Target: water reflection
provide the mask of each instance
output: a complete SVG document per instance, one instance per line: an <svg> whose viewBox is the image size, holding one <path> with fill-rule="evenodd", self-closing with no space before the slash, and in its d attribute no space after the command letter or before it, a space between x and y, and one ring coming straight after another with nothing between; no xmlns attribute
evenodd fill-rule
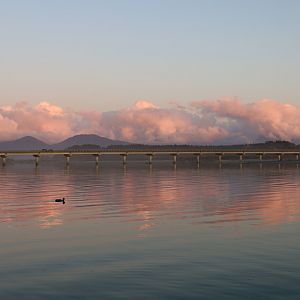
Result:
<svg viewBox="0 0 300 300"><path fill-rule="evenodd" d="M36 168L12 166L0 169L0 221L15 224L35 224L43 228L61 225L65 222L106 218L119 218L121 222L132 222L136 224L136 229L143 236L166 219L187 220L192 224L220 225L231 222L263 226L295 221L299 221L300 205L297 196L300 192L299 183L299 169L294 166L276 165L263 166L259 165L253 166L246 165L231 167L226 166L218 167L180 168L151 166L129 167L125 165L120 168L101 167L91 168L83 165L79 168L40 167ZM66 206L53 202L56 197L64 197L68 200Z"/></svg>

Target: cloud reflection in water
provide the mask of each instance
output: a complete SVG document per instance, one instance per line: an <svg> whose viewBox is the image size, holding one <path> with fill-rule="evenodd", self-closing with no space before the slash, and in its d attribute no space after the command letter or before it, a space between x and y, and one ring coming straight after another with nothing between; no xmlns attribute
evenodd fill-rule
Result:
<svg viewBox="0 0 300 300"><path fill-rule="evenodd" d="M150 172L143 166L130 168L125 172L117 167L106 167L95 173L92 166L73 168L67 172L62 171L59 167L50 168L45 165L41 169L39 173L31 172L31 165L25 168L11 167L0 170L1 193L0 198L0 221L13 224L34 224L43 228L47 228L69 222L107 218L136 224L136 230L143 235L152 230L167 219L184 220L193 224L222 224L230 222L248 222L252 225L264 226L299 220L300 206L297 196L300 192L299 183L299 170L292 165L279 171L276 167L265 167L261 170L255 165L246 167L242 171L236 167L226 167L221 170L211 167L197 170L192 168L179 168L175 171L167 167L156 167ZM67 204L54 203L54 198L65 196L67 200Z"/></svg>

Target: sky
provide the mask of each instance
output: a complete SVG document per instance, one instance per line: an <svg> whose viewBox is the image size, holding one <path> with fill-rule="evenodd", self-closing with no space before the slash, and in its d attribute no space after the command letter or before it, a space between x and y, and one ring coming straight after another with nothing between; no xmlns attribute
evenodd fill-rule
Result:
<svg viewBox="0 0 300 300"><path fill-rule="evenodd" d="M300 77L300 1L294 0L149 0L53 0L49 1L27 0L0 0L0 140L15 138L26 134L42 137L48 141L56 141L75 133L91 133L138 142L214 143L251 142L261 139L284 139L300 141L300 125L298 120L300 108L300 91L298 84ZM237 104L246 111L242 114L234 113L226 105ZM259 112L261 119L249 121L254 108L267 109ZM157 122L143 127L144 114L148 115ZM39 119L36 114L47 115L35 124L34 119ZM216 111L217 103L224 111Z"/></svg>

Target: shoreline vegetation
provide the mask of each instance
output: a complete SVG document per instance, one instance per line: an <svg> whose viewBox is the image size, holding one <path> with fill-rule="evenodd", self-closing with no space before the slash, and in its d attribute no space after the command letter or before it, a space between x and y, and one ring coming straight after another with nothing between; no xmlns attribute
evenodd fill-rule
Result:
<svg viewBox="0 0 300 300"><path fill-rule="evenodd" d="M296 150L300 150L300 146L288 141L267 141L262 143L244 144L222 145L202 145L180 144L168 144L164 145L158 144L159 145L147 144L136 144L122 145L124 144L116 145L110 145L106 147L101 147L100 145L92 144L88 144L74 145L65 149L65 150L70 151L88 151L105 149L109 149L113 150L118 149L126 151L134 149L139 150L146 150L150 149L161 150L168 150L195 149L199 150L200 149L204 151L207 150L219 151L226 150L236 150L240 151L255 150L264 150L268 151L279 150L290 150L294 149Z"/></svg>

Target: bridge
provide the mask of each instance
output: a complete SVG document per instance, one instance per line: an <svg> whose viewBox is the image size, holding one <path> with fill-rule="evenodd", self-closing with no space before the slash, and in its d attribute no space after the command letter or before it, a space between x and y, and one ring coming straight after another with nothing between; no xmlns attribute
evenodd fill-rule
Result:
<svg viewBox="0 0 300 300"><path fill-rule="evenodd" d="M121 156L124 166L127 162L127 157L133 155L145 155L149 164L152 164L153 158L157 155L166 155L172 158L173 165L177 163L177 157L181 155L189 155L196 158L197 164L200 164L201 159L213 156L220 162L227 157L237 156L238 161L242 162L246 159L255 156L261 163L267 157L275 157L277 161L281 161L287 156L292 157L294 161L298 162L299 160L300 149L296 151L293 149L273 150L265 149L265 151L261 149L254 150L236 149L225 150L210 148L201 148L199 147L183 149L158 149L148 147L150 148L136 149L109 149L111 148L92 150L82 150L78 151L74 150L70 151L43 150L31 151L0 151L0 156L2 160L2 165L5 166L8 157L21 156L26 156L33 157L36 166L38 166L40 162L40 158L44 156L55 156L59 155L65 157L66 166L70 164L70 158L73 156L94 156L96 165L99 164L101 156L108 155L114 155Z"/></svg>

